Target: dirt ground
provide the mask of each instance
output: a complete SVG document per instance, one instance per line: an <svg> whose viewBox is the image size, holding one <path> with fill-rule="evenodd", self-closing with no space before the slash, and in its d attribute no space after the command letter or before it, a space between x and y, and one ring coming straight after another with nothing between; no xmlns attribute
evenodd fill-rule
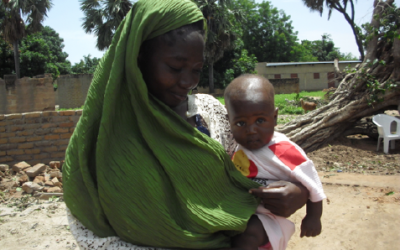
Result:
<svg viewBox="0 0 400 250"><path fill-rule="evenodd" d="M296 225L296 231L289 244L288 249L333 249L349 250L362 249L400 249L400 233L399 229L400 221L400 141L396 141L396 148L386 155L382 151L376 152L376 141L362 136L353 136L349 138L342 138L320 149L308 154L315 163L328 198L324 203L324 211L322 219L323 230L320 236L313 238L299 238L301 221L305 214L305 208L298 211L290 218ZM78 249L76 242L70 233L65 213L65 204L60 200L44 201L26 197L19 192L15 192L13 200L0 195L0 249Z"/></svg>

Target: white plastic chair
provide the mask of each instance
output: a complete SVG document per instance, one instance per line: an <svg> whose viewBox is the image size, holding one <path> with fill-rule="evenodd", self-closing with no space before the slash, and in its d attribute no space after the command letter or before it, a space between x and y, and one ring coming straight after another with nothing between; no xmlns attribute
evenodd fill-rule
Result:
<svg viewBox="0 0 400 250"><path fill-rule="evenodd" d="M391 141L391 149L395 149L395 141L393 140L400 140L400 119L399 119L395 117L384 114L379 114L374 116L372 120L377 126L378 131L379 135L377 147L377 151L379 151L379 148L381 139L383 139L384 149L384 153L388 155L389 149L389 141ZM391 125L394 121L396 124L396 130L395 132L391 132Z"/></svg>

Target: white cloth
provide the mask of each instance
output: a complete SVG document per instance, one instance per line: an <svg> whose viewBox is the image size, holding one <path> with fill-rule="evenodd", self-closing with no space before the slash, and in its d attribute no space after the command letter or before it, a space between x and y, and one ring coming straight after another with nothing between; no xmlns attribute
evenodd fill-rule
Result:
<svg viewBox="0 0 400 250"><path fill-rule="evenodd" d="M296 144L288 139L284 134L275 131L273 137L269 143L260 149L254 150L248 150L239 144L233 157L233 161L236 167L246 176L250 178L256 178L272 180L283 180L293 182L299 182L309 190L310 195L309 199L313 202L317 202L326 198L319 177L312 161L307 156L303 150ZM294 223L282 217L275 215L260 205L257 209L256 214L262 223L271 243L273 250L285 250L288 242L295 231Z"/></svg>

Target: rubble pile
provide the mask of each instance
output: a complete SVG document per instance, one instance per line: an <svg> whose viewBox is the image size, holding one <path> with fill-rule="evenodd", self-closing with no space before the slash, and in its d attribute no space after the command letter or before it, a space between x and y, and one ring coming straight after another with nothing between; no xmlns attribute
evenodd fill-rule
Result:
<svg viewBox="0 0 400 250"><path fill-rule="evenodd" d="M5 164L0 164L0 191L11 195L17 192L22 192L22 194L31 194L35 196L41 196L45 198L51 197L51 195L62 196L63 189L62 168L63 161L52 161L47 165L43 163L39 163L33 166L24 161L23 161L16 164L11 167Z"/></svg>

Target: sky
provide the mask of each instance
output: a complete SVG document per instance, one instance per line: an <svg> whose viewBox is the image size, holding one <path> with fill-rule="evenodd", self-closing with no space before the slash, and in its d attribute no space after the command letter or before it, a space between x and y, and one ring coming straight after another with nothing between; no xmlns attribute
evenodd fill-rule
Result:
<svg viewBox="0 0 400 250"><path fill-rule="evenodd" d="M304 5L302 0L270 0L273 6L285 12L286 14L291 16L293 29L298 32L299 41L304 40L320 40L322 35L326 33L331 35L332 40L342 53L352 53L354 56L359 57L358 49L351 28L340 13L334 11L329 21L327 17L327 12L321 17L318 12L311 12ZM96 37L91 34L86 34L81 27L83 14L80 8L80 4L78 0L53 0L53 6L43 24L52 28L64 39L64 51L69 55L68 59L72 64L77 63L85 56L89 54L93 57L102 57L105 51L99 51L96 47ZM373 0L358 0L355 7L355 22L359 25L370 21L373 10ZM396 5L400 7L400 0L395 0ZM262 2L262 0L256 0L256 2Z"/></svg>

